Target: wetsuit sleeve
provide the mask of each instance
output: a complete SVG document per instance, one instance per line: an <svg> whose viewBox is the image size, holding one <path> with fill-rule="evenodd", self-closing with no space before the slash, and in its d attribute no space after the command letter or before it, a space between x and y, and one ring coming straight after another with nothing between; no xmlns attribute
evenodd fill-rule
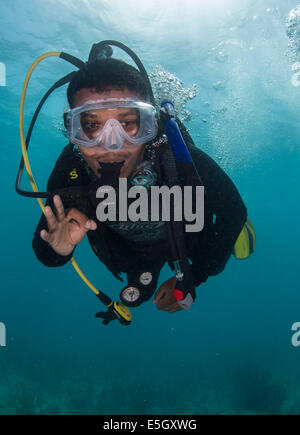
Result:
<svg viewBox="0 0 300 435"><path fill-rule="evenodd" d="M35 231L33 241L32 243L33 249L37 257L45 266L50 267L54 267L61 266L67 263L72 257L73 253L67 256L62 256L56 253L48 243L43 240L40 236L41 230L45 229L48 231L47 221L43 213ZM65 182L63 174L63 171L60 170L60 165L57 164L52 172L48 181L47 187L47 191L52 191L60 188L65 187ZM52 200L47 200L45 205L50 205L53 210L53 204ZM64 202L65 209L67 208L71 208L71 204L67 204Z"/></svg>
<svg viewBox="0 0 300 435"><path fill-rule="evenodd" d="M205 209L207 208L209 217L213 218L213 222L205 223L203 240L205 240L205 245L198 245L198 250L193 253L192 264L192 269L195 285L197 286L206 281L210 275L216 275L223 271L227 262L231 255L236 241L247 219L247 210L239 193L233 182L217 164L217 163L206 154L195 147L192 147L191 152L196 166L202 179L205 189Z"/></svg>

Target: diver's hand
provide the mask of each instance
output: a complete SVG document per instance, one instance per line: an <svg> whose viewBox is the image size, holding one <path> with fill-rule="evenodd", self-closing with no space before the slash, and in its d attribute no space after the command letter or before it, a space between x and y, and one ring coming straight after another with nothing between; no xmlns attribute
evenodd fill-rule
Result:
<svg viewBox="0 0 300 435"><path fill-rule="evenodd" d="M159 310L168 311L166 312L173 313L182 310L182 308L179 304L174 295L174 292L177 280L175 276L162 284L158 290L156 294L153 302Z"/></svg>
<svg viewBox="0 0 300 435"><path fill-rule="evenodd" d="M86 215L75 209L70 209L66 214L61 198L56 194L53 199L56 210L56 214L54 214L50 206L45 207L44 213L48 224L48 231L44 230L40 231L40 237L45 241L50 244L54 251L60 255L66 256L72 253L75 247L84 237L89 230L94 230L97 228L97 224L93 220L89 220Z"/></svg>

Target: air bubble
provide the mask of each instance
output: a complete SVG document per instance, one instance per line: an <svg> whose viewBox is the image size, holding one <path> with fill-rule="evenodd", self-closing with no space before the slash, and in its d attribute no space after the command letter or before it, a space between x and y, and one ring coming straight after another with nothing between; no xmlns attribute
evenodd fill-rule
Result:
<svg viewBox="0 0 300 435"><path fill-rule="evenodd" d="M64 137L68 139L69 137L68 133L62 121L57 119L55 119L52 121L52 125L54 128L55 129L61 133Z"/></svg>
<svg viewBox="0 0 300 435"><path fill-rule="evenodd" d="M225 87L225 82L223 81L219 81L213 84L213 88L218 91L224 89Z"/></svg>
<svg viewBox="0 0 300 435"><path fill-rule="evenodd" d="M288 37L290 41L289 45L296 59L300 59L300 4L290 11L286 23L286 32Z"/></svg>
<svg viewBox="0 0 300 435"><path fill-rule="evenodd" d="M188 122L191 118L191 112L186 109L186 103L193 99L197 96L197 85L193 84L191 88L184 88L183 84L179 78L173 74L167 71L160 66L156 66L148 77L152 80L151 81L156 104L159 109L162 101L167 98L173 102L176 111L180 120L184 122Z"/></svg>

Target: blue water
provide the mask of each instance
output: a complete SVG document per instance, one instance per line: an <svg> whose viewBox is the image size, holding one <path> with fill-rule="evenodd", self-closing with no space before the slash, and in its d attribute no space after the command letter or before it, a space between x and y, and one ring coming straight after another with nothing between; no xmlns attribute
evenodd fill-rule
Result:
<svg viewBox="0 0 300 435"><path fill-rule="evenodd" d="M292 84L297 58L286 32L286 20L290 11L298 5L296 0L230 0L190 1L86 0L13 0L0 5L0 60L6 67L6 86L0 86L1 164L1 266L0 321L6 324L6 347L0 347L0 414L30 413L151 414L185 414L300 413L299 348L291 346L291 325L300 319L299 251L300 241L299 222L300 88ZM246 204L257 233L257 251L248 261L240 262L232 258L221 275L211 278L198 289L197 302L190 311L172 315L157 311L151 302L133 311L134 319L130 328L115 323L105 328L92 316L103 307L70 266L50 270L37 261L31 247L32 235L40 215L37 201L16 196L14 184L20 157L18 122L19 101L25 75L34 59L46 51L65 51L86 60L92 43L105 39L116 39L130 46L141 58L149 72L158 65L177 75L187 87L198 84L198 96L188 105L193 115L188 126L196 143L222 166L235 182ZM30 146L30 162L39 188L44 189L50 171L66 140L53 125L59 122L65 102L65 89L61 89L49 99L42 112ZM52 58L43 62L34 72L27 96L25 121L27 125L41 96L58 79L73 69L60 59ZM85 240L76 251L76 259L90 280L98 287L117 297L123 286L98 262ZM160 284L171 276L167 267L160 278Z"/></svg>

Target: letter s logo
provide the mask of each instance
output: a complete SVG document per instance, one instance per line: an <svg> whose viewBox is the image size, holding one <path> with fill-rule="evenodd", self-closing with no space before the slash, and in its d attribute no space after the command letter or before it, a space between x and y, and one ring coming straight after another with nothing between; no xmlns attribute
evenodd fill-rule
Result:
<svg viewBox="0 0 300 435"><path fill-rule="evenodd" d="M293 331L297 331L292 337L292 345L295 347L299 347L300 345L300 322L295 322L292 326L291 330Z"/></svg>
<svg viewBox="0 0 300 435"><path fill-rule="evenodd" d="M71 179L74 180L78 178L78 176L76 168L74 168L69 174Z"/></svg>

